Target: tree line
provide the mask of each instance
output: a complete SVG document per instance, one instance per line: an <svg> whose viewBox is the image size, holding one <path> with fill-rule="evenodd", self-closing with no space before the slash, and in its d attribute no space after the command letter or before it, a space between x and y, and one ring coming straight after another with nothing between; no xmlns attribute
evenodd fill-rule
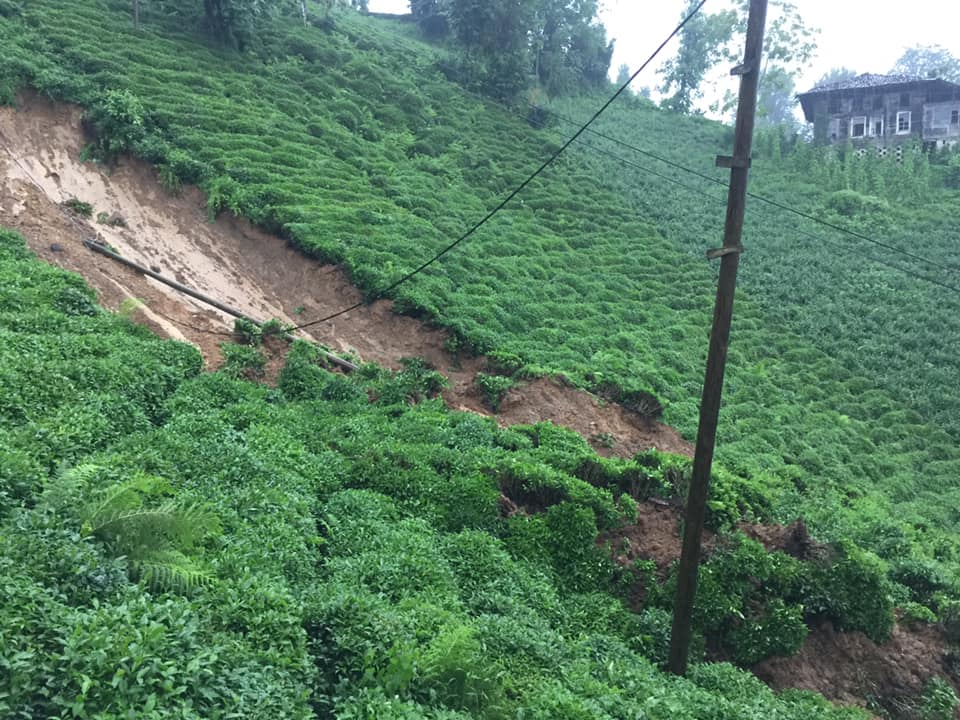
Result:
<svg viewBox="0 0 960 720"><path fill-rule="evenodd" d="M425 34L431 39L448 41L457 52L448 69L453 79L501 99L509 99L527 86L536 85L552 96L566 94L605 84L613 52L613 45L599 21L597 0L410 0L411 12Z"/></svg>

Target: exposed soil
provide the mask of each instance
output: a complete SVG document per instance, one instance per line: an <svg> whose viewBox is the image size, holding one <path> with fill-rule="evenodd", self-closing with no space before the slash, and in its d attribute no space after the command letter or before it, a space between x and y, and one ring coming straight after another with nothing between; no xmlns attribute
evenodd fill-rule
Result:
<svg viewBox="0 0 960 720"><path fill-rule="evenodd" d="M638 504L637 523L626 523L620 528L601 533L597 541L599 545L610 544L615 562L627 566L631 565L637 560L651 560L655 562L660 576L664 578L670 565L680 557L682 541L680 533L681 509L668 504L650 501ZM705 531L703 545L708 548L712 545L712 533Z"/></svg>
<svg viewBox="0 0 960 720"><path fill-rule="evenodd" d="M769 658L753 668L753 673L776 690L792 688L816 691L838 703L864 706L876 710L883 709L893 717L914 717L919 696L927 682L934 677L946 679L957 687L951 652L941 630L933 626L896 626L889 641L879 646L860 632L839 632L827 621L813 628L800 651L793 656Z"/></svg>
<svg viewBox="0 0 960 720"><path fill-rule="evenodd" d="M82 275L98 293L102 304L113 311L123 308L160 335L195 344L211 368L221 363L218 344L229 337L233 319L83 247L83 239L100 238L125 256L217 298L254 317L292 322L328 314L362 297L340 268L311 261L286 243L226 214L209 223L203 193L187 186L176 197L163 190L149 165L126 157L111 169L78 161L84 141L79 108L50 103L34 95L24 95L18 111L0 107L0 224L18 230L42 259ZM839 702L864 705L871 700L900 715L932 676L950 676L950 650L937 628L908 629L898 625L890 642L878 646L860 633L839 633L825 623L813 629L801 652L789 658L771 658L753 670L774 688L809 688ZM458 359L443 350L446 332L393 313L390 301L378 301L314 328L304 337L395 369L402 357L422 356L451 379L444 398L452 408L488 414L473 387L473 377L484 365L483 358ZM646 420L552 379L538 379L510 391L502 401L498 421L505 425L550 420L578 431L604 454L628 456L651 447L692 456L692 446L673 429ZM680 554L679 509L649 501L640 505L637 523L605 535L599 542L610 542L619 562L653 559L662 573ZM768 546L800 557L818 551L801 524L784 527L744 526L740 529ZM268 343L267 380L274 379L281 364L282 347ZM94 207L93 218L83 218L62 205L73 197ZM522 511L509 497L500 498L505 515ZM128 307L130 297L140 301L133 310ZM100 213L114 222L97 222Z"/></svg>
<svg viewBox="0 0 960 720"><path fill-rule="evenodd" d="M826 547L818 543L811 537L803 520L797 520L789 525L765 525L745 523L740 523L737 528L749 537L761 543L769 551L781 551L800 560L810 560L821 556L827 551Z"/></svg>
<svg viewBox="0 0 960 720"><path fill-rule="evenodd" d="M644 419L615 404L607 404L590 394L574 390L553 379L542 378L509 391L500 403L499 418L503 424L533 423L542 420L550 420L557 424L574 428L590 441L600 454L629 457L643 450L654 448L668 452L693 456L693 446L671 427ZM607 449L599 439L605 436L612 438L613 446ZM475 407L479 401L474 397Z"/></svg>
<svg viewBox="0 0 960 720"><path fill-rule="evenodd" d="M0 107L0 224L22 232L30 248L47 261L83 275L108 309L117 310L129 297L142 301L133 316L163 336L194 343L201 351L209 368L220 364L219 342L229 339L234 319L84 248L83 239L98 238L131 259L259 319L277 318L290 324L325 315L356 302L362 297L341 268L312 261L281 239L261 231L242 220L225 213L210 223L203 193L189 186L174 196L164 190L150 165L125 156L112 169L78 160L84 143L80 108L50 102L34 94L23 95L16 110ZM303 337L394 369L402 357L423 357L451 380L443 397L452 408L490 415L473 387L474 375L485 366L482 358L456 358L443 349L447 334L418 320L393 313L391 301L379 301L312 328ZM628 456L650 447L691 455L693 447L671 428L647 420L550 379L539 379L512 390L503 400L497 420L504 425L549 420L576 430L606 454ZM61 205L73 198L93 205L93 218L82 218Z"/></svg>
<svg viewBox="0 0 960 720"><path fill-rule="evenodd" d="M675 503L654 499L638 503L636 523L625 523L620 527L600 534L597 541L598 545L610 545L615 562L622 565L630 565L637 560L652 560L656 564L660 578L665 577L670 565L680 558L682 543L680 531L683 514L682 507ZM742 523L737 527L741 532L763 544L768 551L781 551L799 559L810 560L825 549L810 537L802 519L788 525L762 525ZM717 548L716 538L710 530L705 528L702 537L702 551L705 558Z"/></svg>
<svg viewBox="0 0 960 720"><path fill-rule="evenodd" d="M838 632L828 620L814 625L801 650L793 656L768 658L751 669L755 675L776 690L801 689L814 691L837 703L868 708L875 712L884 711L892 718L916 718L922 690L930 678L939 677L948 681L960 692L957 670L960 665L960 651L951 648L940 626L897 624L889 641L878 645L860 632ZM663 580L671 564L679 559L681 551L680 523L683 511L676 506L658 501L639 503L637 521L601 534L597 540L599 546L609 545L617 564L630 565L638 559L651 560L656 564L658 579ZM738 529L760 542L770 551L779 550L806 561L826 550L810 537L803 522L799 520L789 525L758 525L742 523ZM647 589L638 585L631 598L635 610L643 606ZM715 549L716 538L708 531L704 531L703 553L707 556Z"/></svg>

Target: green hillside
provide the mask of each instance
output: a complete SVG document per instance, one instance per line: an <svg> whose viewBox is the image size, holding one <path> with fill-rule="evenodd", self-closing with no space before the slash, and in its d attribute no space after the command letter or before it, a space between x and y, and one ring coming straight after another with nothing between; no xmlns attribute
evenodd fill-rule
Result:
<svg viewBox="0 0 960 720"><path fill-rule="evenodd" d="M19 236L0 231L1 438L5 452L0 470L0 648L0 716L11 718L508 718L860 718L860 711L835 709L811 693L774 694L747 673L725 664L699 664L685 681L657 670L665 655L668 593L657 599L648 569L620 570L594 541L599 529L615 528L636 506L617 489L622 482L669 494L664 470L672 460L600 461L580 437L547 424L504 430L477 415L449 412L440 401L425 399L435 379L415 363L395 377L369 366L348 380L318 367L315 349L294 345L276 390L231 378L232 368L204 376L195 348L154 339L148 331L98 309L82 282L29 256ZM701 628L747 661L802 639L800 600L851 626L882 627L886 608L845 600L844 589L860 573L875 590L881 576L848 552L829 565L800 562L744 541L717 555L704 594ZM504 519L497 508L501 489L541 512ZM639 577L650 593L647 608L635 615L622 602ZM738 566L747 558L770 584L761 594ZM738 629L733 613L759 613L756 625ZM767 611L789 626L763 631Z"/></svg>
<svg viewBox="0 0 960 720"><path fill-rule="evenodd" d="M96 311L80 284L25 257L16 238L4 234L4 348L0 440L13 450L0 461L6 607L13 613L0 638L17 646L9 690L0 685L0 711L47 717L90 701L79 717L122 717L110 697L179 717L210 717L230 705L243 717L757 717L843 717L807 695L773 696L746 675L723 665L700 665L688 683L658 673L669 593L652 593L638 615L623 605L650 568L617 569L593 543L631 513L622 478L643 478L644 496L682 492L682 461L658 456L601 463L578 437L546 426L509 431L422 399L436 378L415 363L393 380L371 367L349 382L315 368L307 348L295 349L278 391L199 372L198 355ZM773 132L760 135L751 188L765 197L929 258L948 270L924 267L881 248L751 201L711 509L713 525L728 531L739 518L786 522L801 516L833 553L816 563L774 559L736 539L716 559L716 605L705 604L698 622L709 646L741 664L797 647L807 620L823 617L881 639L890 628L895 604L928 619L954 619L960 593L959 432L956 294L870 260L907 266L949 284L960 192L946 188L957 160L909 156L904 164L832 159ZM191 182L207 191L211 215L229 209L282 236L311 256L341 263L371 298L457 237L554 151L573 128L554 115L588 117L599 98L561 99L540 110L506 108L464 91L445 77L445 51L417 40L413 27L342 12L304 27L294 17L267 22L242 54L201 37L187 2L151 6L140 31L133 31L127 2L0 1L0 98L12 103L23 88L86 107L94 159L132 152L154 163L170 191ZM450 329L452 350L517 355L524 375L563 374L576 385L628 400L649 392L665 405L665 420L693 437L715 283L702 250L720 244L724 189L600 137L587 137L474 237L395 292L398 308ZM730 151L730 130L711 121L663 113L641 98L617 103L596 128L712 177L714 155ZM117 514L163 509L168 548L139 544ZM496 499L508 489L529 494L529 519L501 519ZM760 591L737 568L741 562L765 580Z"/></svg>

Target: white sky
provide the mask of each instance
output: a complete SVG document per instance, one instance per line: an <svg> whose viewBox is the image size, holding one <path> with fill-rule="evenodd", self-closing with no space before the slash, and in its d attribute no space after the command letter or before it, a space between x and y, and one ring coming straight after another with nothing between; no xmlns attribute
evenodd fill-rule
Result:
<svg viewBox="0 0 960 720"><path fill-rule="evenodd" d="M912 0L905 4L884 0L793 0L807 27L820 28L817 55L797 83L798 93L807 90L830 68L844 66L862 72L884 73L889 71L905 49L915 45L941 45L960 57L960 6L950 0ZM601 19L607 29L608 37L617 39L611 69L613 75L620 63L627 63L634 71L678 23L685 4L684 0L601 0L603 7ZM408 13L409 0L369 0L370 10L378 12ZM649 69L635 80L636 89L645 86L657 87L661 80ZM714 12L727 6L725 0L708 0L703 11ZM675 51L675 47L667 47L661 57L670 57ZM729 78L730 88L736 88L736 78Z"/></svg>

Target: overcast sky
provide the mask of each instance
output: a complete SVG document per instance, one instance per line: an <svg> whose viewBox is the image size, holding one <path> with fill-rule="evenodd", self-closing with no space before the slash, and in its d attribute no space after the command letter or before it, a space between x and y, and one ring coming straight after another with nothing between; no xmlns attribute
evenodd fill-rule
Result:
<svg viewBox="0 0 960 720"><path fill-rule="evenodd" d="M830 68L844 66L860 72L887 73L905 48L920 44L943 46L960 56L960 7L949 0L912 0L906 3L895 3L890 0L793 0L806 25L821 30L817 39L818 53L798 82L798 92L808 89ZM604 7L601 16L609 37L617 39L611 71L614 75L617 67L624 62L634 71L678 23L685 4L684 0L601 0ZM370 10L380 12L408 12L408 0L369 0ZM636 87L659 85L659 79L649 70L636 79ZM708 0L703 10L712 12L727 6L725 0ZM675 52L675 48L667 48L662 55L668 57ZM727 81L734 88L737 80L732 78Z"/></svg>

